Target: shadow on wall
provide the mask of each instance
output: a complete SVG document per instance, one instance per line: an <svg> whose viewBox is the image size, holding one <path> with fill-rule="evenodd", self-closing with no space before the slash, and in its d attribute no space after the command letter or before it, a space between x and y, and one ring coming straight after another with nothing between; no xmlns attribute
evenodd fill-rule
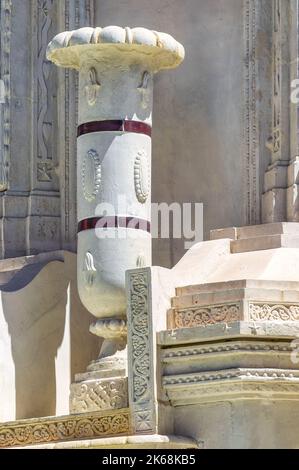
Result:
<svg viewBox="0 0 299 470"><path fill-rule="evenodd" d="M0 344L3 356L4 369L1 373L0 386L0 395L2 406L0 406L0 420L28 418L68 413L69 386L75 373L84 371L88 363L97 356L99 349L98 339L89 333L88 329L91 322L91 317L81 304L78 296L76 282L76 255L64 252L64 262L54 261L47 264L27 286L15 292L1 292L2 308L0 323Z"/></svg>

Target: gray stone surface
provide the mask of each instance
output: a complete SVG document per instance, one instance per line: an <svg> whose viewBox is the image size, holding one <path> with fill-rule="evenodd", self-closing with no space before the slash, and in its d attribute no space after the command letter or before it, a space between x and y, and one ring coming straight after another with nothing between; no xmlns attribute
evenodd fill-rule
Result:
<svg viewBox="0 0 299 470"><path fill-rule="evenodd" d="M4 87L0 108L1 138L0 177L1 201L0 218L1 235L0 248L0 258L7 258L51 251L63 248L74 251L76 247L75 161L76 93L77 84L74 74L57 73L47 60L45 55L47 44L54 34L66 28L73 28L93 23L94 0L64 0L57 2L52 0L25 2L21 0L6 0L1 3L1 31L0 38L1 60L1 77Z"/></svg>

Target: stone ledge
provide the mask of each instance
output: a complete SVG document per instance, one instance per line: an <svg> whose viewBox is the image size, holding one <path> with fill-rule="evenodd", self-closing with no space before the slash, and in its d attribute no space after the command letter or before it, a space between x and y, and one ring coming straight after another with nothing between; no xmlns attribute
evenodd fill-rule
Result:
<svg viewBox="0 0 299 470"><path fill-rule="evenodd" d="M28 446L24 449L203 449L203 443L186 437L160 435L154 434L156 435L131 436L115 437L96 439L89 439L56 443L31 446Z"/></svg>
<svg viewBox="0 0 299 470"><path fill-rule="evenodd" d="M277 222L275 223L267 223L259 225L246 226L242 227L233 227L225 228L221 229L211 230L210 235L210 239L213 240L228 238L232 240L240 240L253 238L287 234L292 235L299 235L299 223L289 222Z"/></svg>
<svg viewBox="0 0 299 470"><path fill-rule="evenodd" d="M85 414L80 414L57 417L52 417L38 418L9 422L0 424L0 448L7 448L20 446L36 445L70 440L69 441L117 436L130 434L131 428L130 413L128 408L111 412L97 412Z"/></svg>
<svg viewBox="0 0 299 470"><path fill-rule="evenodd" d="M190 328L183 328L175 330L168 330L162 331L157 334L157 341L159 345L163 347L181 345L193 343L201 343L215 340L224 339L253 338L266 338L270 339L274 336L276 340L280 339L292 339L299 338L299 322L293 321L280 322L276 321L263 322L245 321L237 321L229 324L225 323L221 323L205 326Z"/></svg>
<svg viewBox="0 0 299 470"><path fill-rule="evenodd" d="M245 340L218 341L213 343L196 344L181 346L163 348L160 353L161 360L163 365L163 374L166 381L174 375L193 373L203 373L208 371L245 369L246 368L250 369L255 368L257 374L259 369L285 369L284 375L292 374L291 370L299 370L299 362L293 360L293 354L297 357L294 344L292 344L292 340L282 341L276 341L272 339L264 340Z"/></svg>
<svg viewBox="0 0 299 470"><path fill-rule="evenodd" d="M211 230L210 235L211 240L227 239L231 239L230 247L233 254L281 248L299 248L299 223L295 222L275 222L273 223L265 223L260 225L240 227L232 227L214 230ZM272 194L272 192L266 194Z"/></svg>
<svg viewBox="0 0 299 470"><path fill-rule="evenodd" d="M274 400L299 400L299 382L298 378L294 379L288 378L258 377L252 376L248 378L243 370L244 377L240 375L237 379L216 379L212 381L208 380L204 382L199 381L192 384L186 383L169 384L164 386L172 406L190 405L224 401L243 400L265 400L269 399ZM227 373L227 371L217 371L220 375L220 372ZM280 370L276 372L280 375Z"/></svg>

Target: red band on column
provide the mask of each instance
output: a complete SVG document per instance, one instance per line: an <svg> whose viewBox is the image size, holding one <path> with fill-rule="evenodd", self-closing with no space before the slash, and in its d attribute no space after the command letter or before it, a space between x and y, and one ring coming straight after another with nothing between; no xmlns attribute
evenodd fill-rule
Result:
<svg viewBox="0 0 299 470"><path fill-rule="evenodd" d="M84 219L78 223L78 233L85 230L105 228L128 228L146 231L150 234L150 222L146 220L134 217L114 216L103 216L99 217L95 217Z"/></svg>
<svg viewBox="0 0 299 470"><path fill-rule="evenodd" d="M137 121L131 120L105 120L101 121L94 121L81 124L78 128L77 137L83 135L96 132L114 132L112 131L121 132L126 132L139 133L144 134L151 137L151 126L145 123Z"/></svg>

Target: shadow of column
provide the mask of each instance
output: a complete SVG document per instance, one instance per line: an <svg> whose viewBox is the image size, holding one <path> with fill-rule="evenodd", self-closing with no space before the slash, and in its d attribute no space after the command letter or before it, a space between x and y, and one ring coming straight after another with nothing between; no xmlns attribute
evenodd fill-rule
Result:
<svg viewBox="0 0 299 470"><path fill-rule="evenodd" d="M56 261L48 264L39 273L27 286L15 292L1 292L3 314L8 326L8 331L11 338L11 351L15 369L15 398L16 404L15 419L30 418L44 416L55 415L56 409L56 387L55 359L64 335L67 294L69 280L65 274L64 264Z"/></svg>

